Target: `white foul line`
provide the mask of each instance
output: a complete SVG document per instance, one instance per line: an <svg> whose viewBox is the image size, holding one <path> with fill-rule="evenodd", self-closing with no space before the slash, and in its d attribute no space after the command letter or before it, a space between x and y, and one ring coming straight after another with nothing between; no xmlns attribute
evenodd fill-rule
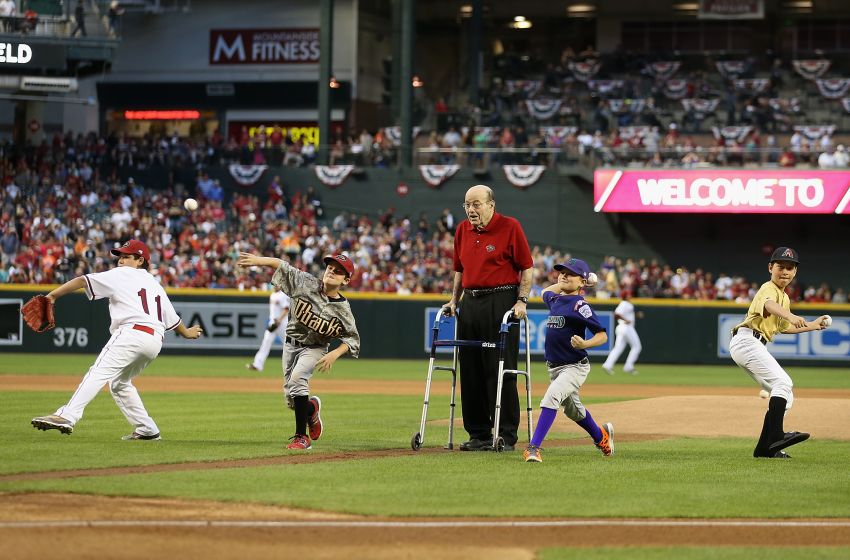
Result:
<svg viewBox="0 0 850 560"><path fill-rule="evenodd" d="M413 528L419 529L436 528L442 529L447 528L574 527L610 526L631 527L770 527L779 528L802 527L843 527L850 528L850 521L816 521L742 520L599 520L518 521L317 521L215 521L193 520L102 520L40 521L0 522L0 529L45 528L123 528L131 527L142 528L154 527L159 528L179 527L238 528Z"/></svg>
<svg viewBox="0 0 850 560"><path fill-rule="evenodd" d="M594 212L600 212L604 206L620 178L624 175L622 170L618 170L614 175L597 203L594 208Z"/></svg>
<svg viewBox="0 0 850 560"><path fill-rule="evenodd" d="M835 214L842 214L845 208L850 200L850 185L848 185L847 191L839 204L835 210Z"/></svg>

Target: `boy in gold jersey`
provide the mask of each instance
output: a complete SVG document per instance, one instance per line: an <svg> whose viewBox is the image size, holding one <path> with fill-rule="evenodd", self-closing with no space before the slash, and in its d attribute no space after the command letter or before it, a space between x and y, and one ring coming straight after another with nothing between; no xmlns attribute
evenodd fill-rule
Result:
<svg viewBox="0 0 850 560"><path fill-rule="evenodd" d="M774 251L769 264L770 280L762 285L750 305L745 320L732 330L733 337L730 343L730 353L734 361L770 394L769 407L764 419L763 429L753 453L754 457L781 458L791 458L783 449L809 439L809 434L802 432L784 432L783 422L786 411L790 409L793 403L792 380L765 347L779 333L792 334L825 329L826 315L809 322L790 312L790 301L785 289L795 277L798 269L798 252L788 247L780 247Z"/></svg>

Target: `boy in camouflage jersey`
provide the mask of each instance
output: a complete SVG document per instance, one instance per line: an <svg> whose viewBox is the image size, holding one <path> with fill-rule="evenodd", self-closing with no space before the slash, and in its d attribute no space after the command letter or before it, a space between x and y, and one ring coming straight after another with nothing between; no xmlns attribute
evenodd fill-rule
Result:
<svg viewBox="0 0 850 560"><path fill-rule="evenodd" d="M286 262L272 257L264 257L242 252L238 260L240 266L267 266L276 268L271 284L291 297L290 320L286 329L285 352L286 359L284 392L288 406L295 411L296 431L287 449L305 450L311 448L311 441L321 437L323 427L320 415L321 401L317 396L309 397L309 382L314 370L327 373L338 358L348 352L355 358L359 356L360 338L348 300L338 292L341 287L348 284L354 271L354 265L350 258L342 254L325 256L323 260L327 265L321 281L312 275L294 268ZM329 351L329 344L334 338L342 341L336 349Z"/></svg>

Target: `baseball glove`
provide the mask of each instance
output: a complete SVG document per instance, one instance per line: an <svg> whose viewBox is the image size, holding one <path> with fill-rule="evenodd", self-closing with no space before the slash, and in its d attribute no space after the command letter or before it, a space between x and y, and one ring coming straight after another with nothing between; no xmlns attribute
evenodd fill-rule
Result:
<svg viewBox="0 0 850 560"><path fill-rule="evenodd" d="M54 305L52 301L44 295L39 294L28 301L21 307L21 312L27 325L36 332L42 332L55 328Z"/></svg>

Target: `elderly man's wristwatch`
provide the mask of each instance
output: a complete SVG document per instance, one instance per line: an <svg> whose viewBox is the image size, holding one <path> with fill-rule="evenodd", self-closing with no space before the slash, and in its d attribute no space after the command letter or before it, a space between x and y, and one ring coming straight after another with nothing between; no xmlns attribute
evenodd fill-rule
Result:
<svg viewBox="0 0 850 560"><path fill-rule="evenodd" d="M517 299L518 302L521 302L527 304L528 302L528 297L526 296L519 296Z"/></svg>

